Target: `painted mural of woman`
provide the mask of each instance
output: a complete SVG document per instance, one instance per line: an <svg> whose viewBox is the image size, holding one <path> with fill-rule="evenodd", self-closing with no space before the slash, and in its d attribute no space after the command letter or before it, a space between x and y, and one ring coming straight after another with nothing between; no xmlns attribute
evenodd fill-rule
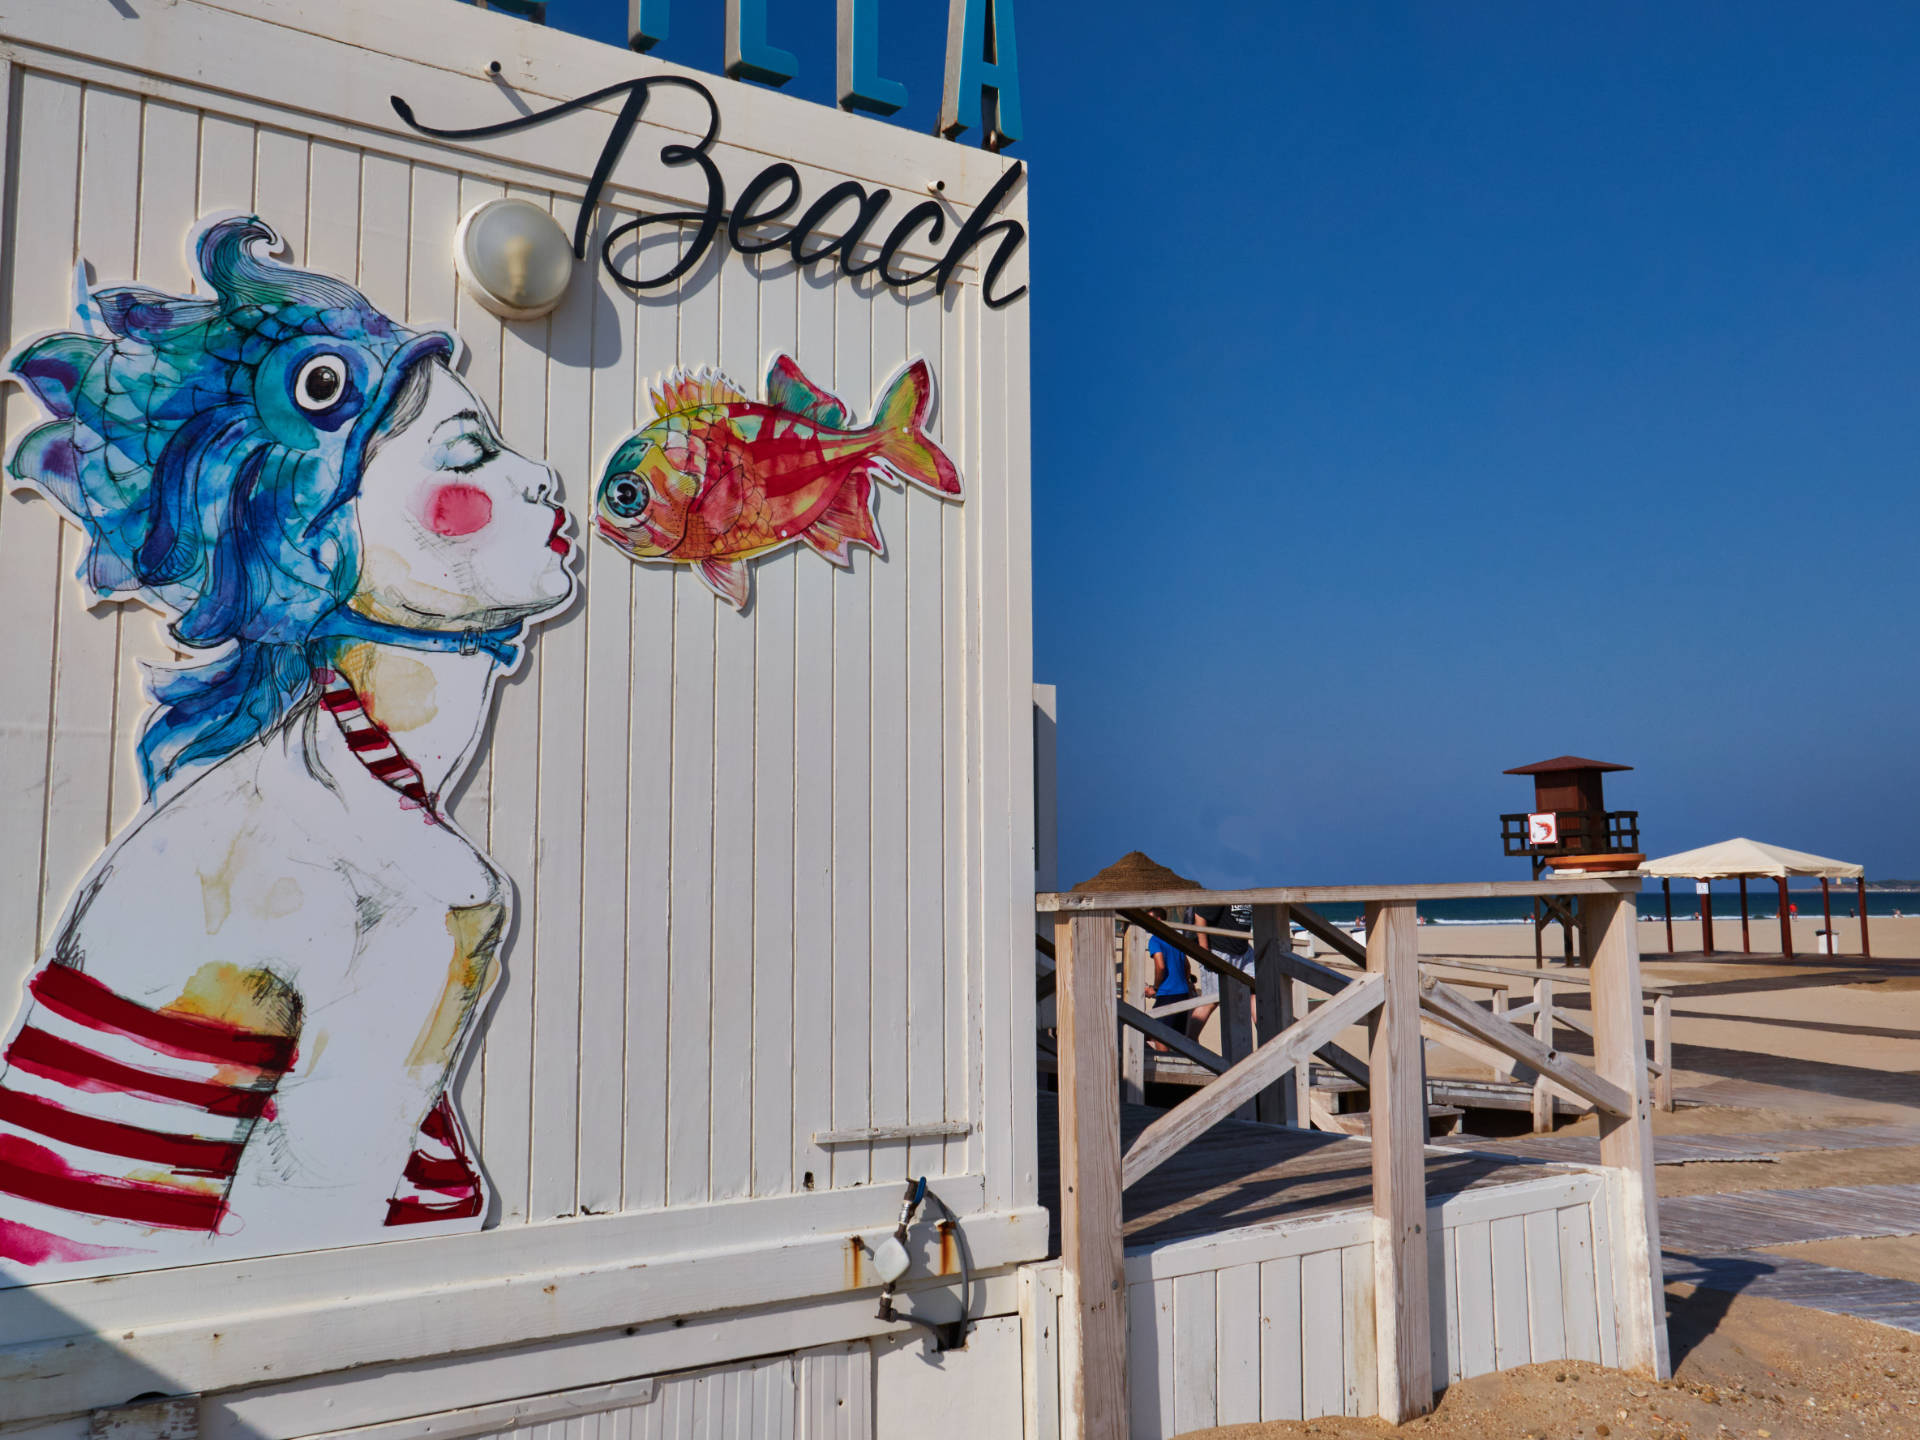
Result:
<svg viewBox="0 0 1920 1440"><path fill-rule="evenodd" d="M206 221L188 243L209 299L122 286L81 298L81 330L47 335L16 349L6 366L52 417L18 439L7 468L87 532L84 579L99 595L139 599L166 611L188 662L155 672L138 755L149 802L84 879L25 989L0 1068L0 1275L15 1283L480 1228L489 1195L449 1089L495 985L511 896L507 879L441 808L479 747L496 679L516 663L528 623L554 615L572 595L571 553L551 471L507 447L487 410L453 370L454 339L396 325L347 283L272 261L273 231L251 216Z"/></svg>

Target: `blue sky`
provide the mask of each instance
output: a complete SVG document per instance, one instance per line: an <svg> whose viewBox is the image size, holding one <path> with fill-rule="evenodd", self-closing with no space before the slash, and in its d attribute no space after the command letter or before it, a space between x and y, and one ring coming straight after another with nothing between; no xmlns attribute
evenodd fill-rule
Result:
<svg viewBox="0 0 1920 1440"><path fill-rule="evenodd" d="M1415 4L1025 0L1017 8L1031 187L1036 677L1059 685L1062 878L1076 881L1132 847L1213 885L1521 878L1523 863L1500 858L1496 817L1531 797L1503 768L1570 751L1635 765L1608 786L1615 808L1636 808L1654 854L1741 834L1865 862L1871 876L1920 876L1913 642L1920 507L1920 8L1907 4ZM927 130L937 107L946 7L937 0L892 0L883 7L882 65L914 95L898 122ZM771 38L801 59L792 93L831 100L833 0L769 0ZM678 0L664 58L719 69L722 0ZM623 0L555 0L554 21L618 40Z"/></svg>

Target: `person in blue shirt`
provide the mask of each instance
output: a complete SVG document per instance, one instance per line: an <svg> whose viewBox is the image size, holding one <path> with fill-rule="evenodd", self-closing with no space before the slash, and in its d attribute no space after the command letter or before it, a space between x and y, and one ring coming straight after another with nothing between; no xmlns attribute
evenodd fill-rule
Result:
<svg viewBox="0 0 1920 1440"><path fill-rule="evenodd" d="M1181 951L1158 937L1151 937L1148 942L1147 951L1153 962L1153 974L1149 992L1156 1006L1163 1005L1191 998L1195 993L1188 959ZM1167 1023L1183 1033L1188 1033L1188 1022L1191 1012L1168 1017ZM1151 917L1164 923L1167 917L1164 909L1154 908L1147 912Z"/></svg>

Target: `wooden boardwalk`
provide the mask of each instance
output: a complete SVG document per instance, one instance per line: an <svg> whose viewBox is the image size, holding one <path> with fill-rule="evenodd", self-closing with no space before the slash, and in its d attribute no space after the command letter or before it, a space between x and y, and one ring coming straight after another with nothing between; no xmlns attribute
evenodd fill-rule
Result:
<svg viewBox="0 0 1920 1440"><path fill-rule="evenodd" d="M1753 1253L1706 1256L1682 1255L1669 1251L1664 1257L1664 1279L1730 1293L1782 1301L1829 1313L1854 1317L1920 1334L1920 1284L1783 1257Z"/></svg>
<svg viewBox="0 0 1920 1440"><path fill-rule="evenodd" d="M1124 1239L1129 1247L1155 1245L1278 1220L1371 1209L1371 1144L1339 1135L1230 1120L1222 1122L1124 1192ZM1429 1198L1541 1177L1540 1162L1530 1157L1428 1150L1425 1184ZM1040 1199L1052 1212L1052 1254L1059 1254L1059 1187L1057 1111L1052 1093L1039 1096ZM1163 1112L1146 1106L1121 1106L1122 1142L1127 1145Z"/></svg>
<svg viewBox="0 0 1920 1440"><path fill-rule="evenodd" d="M1796 1130L1739 1134L1655 1135L1653 1156L1657 1165L1721 1161L1764 1161L1789 1153L1920 1145L1920 1125L1876 1125L1812 1130ZM1435 1144L1531 1159L1589 1164L1599 1164L1600 1152L1598 1138L1587 1136L1538 1136L1494 1140L1464 1135L1435 1140Z"/></svg>
<svg viewBox="0 0 1920 1440"><path fill-rule="evenodd" d="M1861 1238L1920 1233L1920 1185L1908 1184L1766 1190L1666 1198L1660 1204L1661 1231L1664 1248L1693 1255L1733 1254L1764 1247L1838 1238Z"/></svg>

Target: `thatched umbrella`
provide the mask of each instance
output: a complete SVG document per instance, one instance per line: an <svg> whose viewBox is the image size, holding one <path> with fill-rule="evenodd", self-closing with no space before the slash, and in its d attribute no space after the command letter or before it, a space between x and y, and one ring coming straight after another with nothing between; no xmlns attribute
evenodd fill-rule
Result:
<svg viewBox="0 0 1920 1440"><path fill-rule="evenodd" d="M1142 852L1136 850L1128 853L1093 876L1073 887L1073 893L1113 893L1204 888L1198 882L1180 875L1155 861Z"/></svg>

